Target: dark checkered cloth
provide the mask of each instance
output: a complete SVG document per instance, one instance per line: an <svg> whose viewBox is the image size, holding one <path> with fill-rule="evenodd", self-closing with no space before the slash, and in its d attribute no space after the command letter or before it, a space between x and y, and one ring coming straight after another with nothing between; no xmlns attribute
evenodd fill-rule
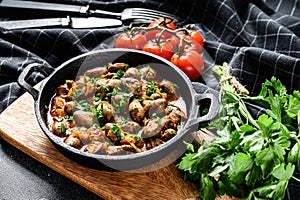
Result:
<svg viewBox="0 0 300 200"><path fill-rule="evenodd" d="M225 62L229 63L232 67L233 74L247 87L251 94L257 94L261 87L261 83L273 76L278 77L289 90L300 89L300 0L163 0L123 0L117 1L107 0L103 1L97 0L56 0L57 3L64 3L80 5L89 5L93 8L115 11L121 11L127 7L143 7L156 9L175 14L181 18L182 26L192 27L202 33L205 39L206 62L218 64ZM0 113L24 92L18 85L16 81L19 75L26 66L31 63L39 63L44 66L43 71L33 73L28 81L33 85L38 83L50 74L54 69L67 60L78 55L99 48L105 48L104 41L125 29L121 28L97 29L70 29L56 28L8 30L0 28ZM203 81L210 87L215 87L215 82L209 80L209 68ZM10 11L0 12L0 17L6 20L13 18ZM299 188L287 193L288 197L298 199ZM30 17L27 13L26 17Z"/></svg>

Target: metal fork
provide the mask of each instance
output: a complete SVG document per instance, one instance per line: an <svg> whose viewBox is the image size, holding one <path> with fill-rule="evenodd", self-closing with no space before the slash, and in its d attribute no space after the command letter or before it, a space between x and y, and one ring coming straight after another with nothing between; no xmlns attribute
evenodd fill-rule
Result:
<svg viewBox="0 0 300 200"><path fill-rule="evenodd" d="M161 17L168 18L174 21L178 21L177 17L171 14L155 10L148 9L142 8L127 8L122 11L124 12L119 13L101 10L96 9L94 10L90 9L89 6L70 5L57 3L49 3L33 1L13 0L1 0L0 7L7 8L27 9L32 10L49 11L51 14L55 11L64 14L70 15L74 14L87 16L88 17L92 16L105 17L110 17L117 18L125 22L133 22L150 21Z"/></svg>
<svg viewBox="0 0 300 200"><path fill-rule="evenodd" d="M120 19L123 21L136 21L140 20L151 21L158 18L167 18L171 20L176 21L178 20L176 16L165 12L154 10L142 8L126 8L120 13L106 11L100 10L90 10L90 13L95 15L98 16L102 16L115 17Z"/></svg>

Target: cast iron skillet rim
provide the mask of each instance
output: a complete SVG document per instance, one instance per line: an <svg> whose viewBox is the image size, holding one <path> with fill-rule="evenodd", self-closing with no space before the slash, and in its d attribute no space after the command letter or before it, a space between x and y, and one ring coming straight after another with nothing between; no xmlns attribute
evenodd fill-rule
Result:
<svg viewBox="0 0 300 200"><path fill-rule="evenodd" d="M92 51L82 54L70 59L63 63L58 67L55 70L49 77L44 80L41 86L37 101L35 101L35 105L36 113L39 123L45 134L56 144L64 148L69 151L88 157L94 158L102 160L112 160L135 159L141 157L145 157L163 150L167 148L175 142L175 143L187 134L187 130L184 129L185 127L191 119L195 118L195 113L197 105L194 96L196 93L193 89L192 85L190 81L186 75L169 61L165 59L150 53L138 50L129 49L121 48L115 48L113 49L104 49ZM184 80L188 86L189 92L191 94L192 104L190 108L191 112L190 115L182 128L181 128L179 133L177 134L167 142L159 146L144 152L137 153L133 153L128 155L113 155L91 154L87 153L72 147L64 143L63 140L51 132L43 121L43 117L41 116L40 105L41 94L47 82L51 80L54 75L61 69L65 67L69 64L83 57L95 54L109 52L121 52L128 53L134 53L143 54L147 56L153 57L168 65L180 75Z"/></svg>

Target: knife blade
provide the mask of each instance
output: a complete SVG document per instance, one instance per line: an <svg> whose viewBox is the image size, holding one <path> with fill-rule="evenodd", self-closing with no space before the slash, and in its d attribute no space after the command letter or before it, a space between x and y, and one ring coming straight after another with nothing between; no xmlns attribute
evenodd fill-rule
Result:
<svg viewBox="0 0 300 200"><path fill-rule="evenodd" d="M103 18L95 17L69 17L69 16L65 18L55 18L33 19L20 20L4 21L0 21L0 27L2 27L9 30L18 29L28 28L47 27L59 26L60 27L81 28L93 28L114 27L120 26L122 25L122 21L117 19Z"/></svg>

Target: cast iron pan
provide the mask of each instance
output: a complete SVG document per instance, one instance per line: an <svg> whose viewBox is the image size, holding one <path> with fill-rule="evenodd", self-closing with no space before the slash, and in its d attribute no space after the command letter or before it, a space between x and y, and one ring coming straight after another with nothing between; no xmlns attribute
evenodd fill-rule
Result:
<svg viewBox="0 0 300 200"><path fill-rule="evenodd" d="M26 80L34 70L38 70L41 66L38 64L31 64L26 67L18 78L18 84L32 95L34 99L35 113L39 124L44 133L59 151L72 160L86 166L97 169L127 171L141 169L145 169L149 166L152 166L146 170L155 170L165 166L173 162L186 151L186 146L183 141L191 142L192 138L190 133L196 130L199 123L208 121L214 118L218 112L219 104L218 99L212 93L199 94L195 92L189 79L185 74L170 62L158 56L142 51L127 49L113 49L97 50L80 55L67 61L61 65L48 77L44 80L38 91L28 84ZM66 145L61 139L50 131L47 126L47 109L57 87L61 84L64 84L67 79L75 79L78 74L92 68L106 65L110 62L123 62L128 64L132 67L144 64L148 64L158 72L162 76L168 80L178 85L180 89L180 95L184 100L187 119L182 127L174 137L164 144L145 152L126 155L108 155L90 154ZM210 102L209 112L204 116L199 116L199 102L204 99L209 100Z"/></svg>

